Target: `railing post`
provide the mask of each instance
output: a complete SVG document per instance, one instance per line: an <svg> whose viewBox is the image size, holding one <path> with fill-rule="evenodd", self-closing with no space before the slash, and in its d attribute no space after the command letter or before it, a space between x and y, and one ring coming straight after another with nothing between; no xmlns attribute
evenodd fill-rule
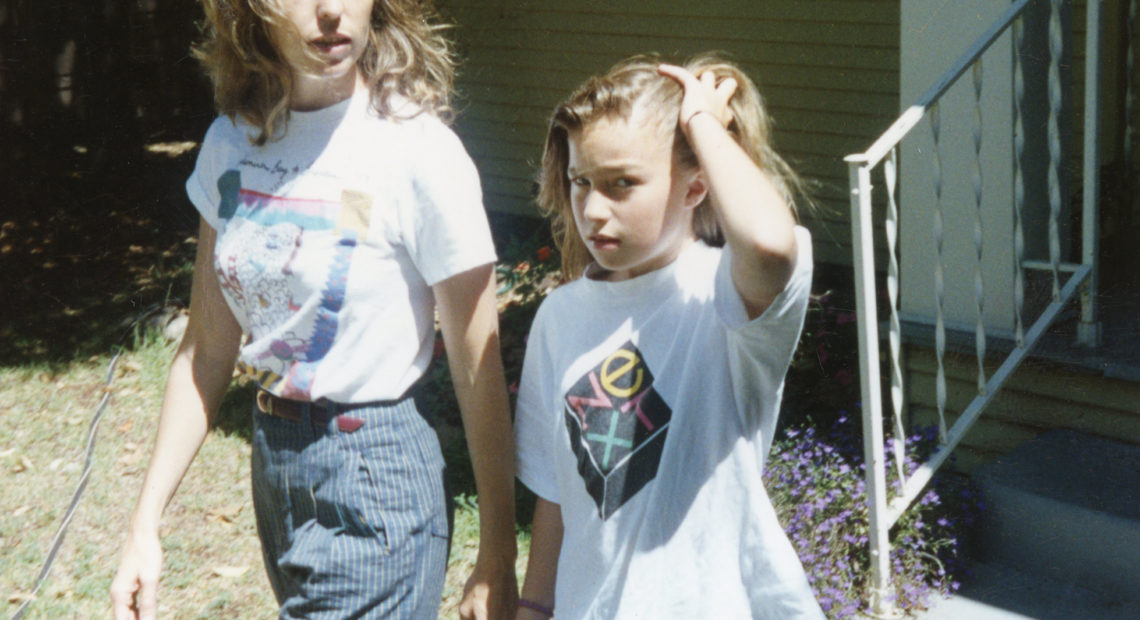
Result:
<svg viewBox="0 0 1140 620"><path fill-rule="evenodd" d="M887 487L885 473L885 451L882 419L882 400L879 363L879 348L875 286L874 253L870 171L865 156L848 157L851 197L851 223L853 239L855 287L864 437L865 472L868 496L870 561L872 578L869 614L883 618L901 617L892 595L890 564L889 520L887 506Z"/></svg>
<svg viewBox="0 0 1140 620"><path fill-rule="evenodd" d="M1083 205L1082 226L1082 264L1090 267L1091 271L1081 294L1081 319L1078 329L1078 342L1082 345L1091 347L1100 345L1101 335L1101 324L1097 315L1096 298L1098 290L1099 244L1099 207L1100 173L1099 141L1101 130L1100 107L1101 75L1100 67L1101 37L1103 29L1103 0L1088 0L1087 9L1086 59L1085 68Z"/></svg>

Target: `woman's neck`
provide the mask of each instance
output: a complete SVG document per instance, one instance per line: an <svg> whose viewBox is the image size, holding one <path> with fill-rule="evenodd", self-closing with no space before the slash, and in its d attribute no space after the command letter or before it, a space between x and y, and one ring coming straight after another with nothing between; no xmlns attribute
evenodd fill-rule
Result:
<svg viewBox="0 0 1140 620"><path fill-rule="evenodd" d="M333 79L300 74L294 76L293 91L290 100L290 109L294 111L313 111L329 107L351 97L357 90L368 87L359 71L354 71L350 74Z"/></svg>

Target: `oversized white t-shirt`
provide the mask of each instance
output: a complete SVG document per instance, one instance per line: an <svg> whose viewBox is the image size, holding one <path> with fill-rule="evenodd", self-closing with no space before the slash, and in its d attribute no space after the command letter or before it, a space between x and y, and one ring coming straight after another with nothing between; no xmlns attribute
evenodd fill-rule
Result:
<svg viewBox="0 0 1140 620"><path fill-rule="evenodd" d="M475 167L455 134L433 115L421 114L409 120L381 119L371 108L368 90L362 89L351 98L322 110L290 113L286 137L259 147L249 144L250 125L221 116L209 128L194 171L187 183L188 196L217 235L215 266L226 301L249 338L240 351L239 366L275 395L301 400L327 399L348 403L398 398L422 375L430 360L434 336L434 300L430 286L451 276L496 260Z"/></svg>
<svg viewBox="0 0 1140 620"><path fill-rule="evenodd" d="M799 254L792 280L761 317L750 321L730 275L730 252L694 243L667 267L623 282L604 282L583 278L553 291L538 310L528 344L516 415L519 478L539 496L560 505L564 531L557 573L555 608L558 619L822 618L795 552L776 517L760 476L776 424L784 377L804 321L812 272L811 241L806 229L796 227Z"/></svg>

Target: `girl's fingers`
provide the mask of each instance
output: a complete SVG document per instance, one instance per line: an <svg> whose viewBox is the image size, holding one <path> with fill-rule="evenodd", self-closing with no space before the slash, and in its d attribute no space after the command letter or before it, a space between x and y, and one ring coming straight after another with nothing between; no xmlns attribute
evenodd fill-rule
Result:
<svg viewBox="0 0 1140 620"><path fill-rule="evenodd" d="M657 67L660 74L668 76L679 82L683 88L688 89L693 83L697 82L697 78L685 68L679 66L668 64L661 64Z"/></svg>
<svg viewBox="0 0 1140 620"><path fill-rule="evenodd" d="M725 102L728 102L735 93L738 86L737 80L731 77L726 77L720 84L716 86L716 92L722 95Z"/></svg>
<svg viewBox="0 0 1140 620"><path fill-rule="evenodd" d="M701 111L710 113L726 127L731 123L732 114L729 102L737 89L738 83L734 78L727 77L718 82L718 77L714 71L707 70L695 75L684 67L662 63L658 68L659 73L675 80L682 86L685 94L685 100L682 104L681 120L683 125L687 125L687 121Z"/></svg>

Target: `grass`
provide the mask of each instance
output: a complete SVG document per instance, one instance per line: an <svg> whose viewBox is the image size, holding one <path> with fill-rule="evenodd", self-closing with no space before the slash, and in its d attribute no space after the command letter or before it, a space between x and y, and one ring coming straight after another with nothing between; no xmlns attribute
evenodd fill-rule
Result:
<svg viewBox="0 0 1140 620"><path fill-rule="evenodd" d="M10 617L31 590L81 473L90 419L103 394L109 355L99 355L64 365L30 365L0 369L0 512L0 570L5 616ZM166 513L162 529L165 553L159 604L162 618L273 618L277 609L264 574L249 495L249 388L234 386L218 420ZM49 577L27 611L26 618L101 618L110 616L108 589L118 560L119 549L150 453L167 365L175 346L156 336L146 336L129 348L119 360L111 389L111 400L99 426L91 478ZM456 525L441 617L453 618L477 549L477 509L470 493L457 496ZM528 535L520 530L520 572L525 563ZM449 428L440 434L445 442L462 441L462 433ZM446 453L463 452L445 444Z"/></svg>
<svg viewBox="0 0 1140 620"><path fill-rule="evenodd" d="M0 523L0 564L8 615L14 612L23 595L29 593L81 472L89 421L102 395L108 356L98 356L57 369L0 369L0 484L7 490L0 500L0 512L15 516ZM50 576L28 611L27 618L97 618L110 616L108 589L118 558L118 552L149 456L154 435L165 370L174 347L158 338L149 338L121 357L111 390L111 401L100 424L91 477ZM219 428L212 432L170 506L163 523L165 567L160 593L160 611L164 617L273 617L274 604L263 574L249 499L249 445L246 436Z"/></svg>

